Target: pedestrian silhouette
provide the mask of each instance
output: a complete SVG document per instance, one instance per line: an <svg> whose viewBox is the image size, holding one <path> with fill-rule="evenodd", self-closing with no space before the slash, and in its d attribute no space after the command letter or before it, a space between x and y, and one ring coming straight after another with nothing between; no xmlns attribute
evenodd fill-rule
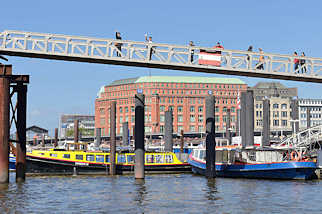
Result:
<svg viewBox="0 0 322 214"><path fill-rule="evenodd" d="M115 43L116 49L117 47L116 56L120 56L121 58L121 51L122 43ZM120 32L117 31L115 35L115 38L118 40L122 40Z"/></svg>
<svg viewBox="0 0 322 214"><path fill-rule="evenodd" d="M302 73L306 73L307 72L305 62L306 64L306 60L304 59L300 59L300 64ZM303 52L302 51L301 57L305 57L305 53Z"/></svg>

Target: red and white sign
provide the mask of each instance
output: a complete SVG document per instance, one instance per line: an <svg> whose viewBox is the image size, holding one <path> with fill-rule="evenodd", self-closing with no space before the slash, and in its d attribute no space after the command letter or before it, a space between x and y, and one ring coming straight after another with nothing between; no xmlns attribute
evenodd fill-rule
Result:
<svg viewBox="0 0 322 214"><path fill-rule="evenodd" d="M219 53L200 52L199 55L199 64L211 65L216 66L220 66L221 64L221 54Z"/></svg>

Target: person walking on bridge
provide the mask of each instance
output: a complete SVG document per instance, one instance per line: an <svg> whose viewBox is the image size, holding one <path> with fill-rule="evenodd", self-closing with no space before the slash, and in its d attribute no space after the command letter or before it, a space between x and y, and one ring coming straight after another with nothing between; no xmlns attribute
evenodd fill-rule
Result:
<svg viewBox="0 0 322 214"><path fill-rule="evenodd" d="M304 59L300 59L300 64L302 73L306 73L307 72L305 62L306 64L306 60ZM302 51L301 57L305 57L305 53L303 52Z"/></svg>
<svg viewBox="0 0 322 214"><path fill-rule="evenodd" d="M297 52L294 52L293 56L295 57L294 60L294 72L300 73L299 72L299 59L297 58L298 56Z"/></svg>
<svg viewBox="0 0 322 214"><path fill-rule="evenodd" d="M116 56L121 57L121 49L122 43L115 43L116 49L117 47ZM120 32L116 31L116 32L115 36L117 40L122 40Z"/></svg>
<svg viewBox="0 0 322 214"><path fill-rule="evenodd" d="M190 52L190 62L193 63L194 53L194 49L191 49ZM193 47L194 45L193 41L190 41L189 44L190 47Z"/></svg>
<svg viewBox="0 0 322 214"><path fill-rule="evenodd" d="M250 60L250 56L251 55L247 54L247 68L250 69L251 67ZM253 47L254 46L250 45L247 51L249 52L253 52Z"/></svg>
<svg viewBox="0 0 322 214"><path fill-rule="evenodd" d="M149 43L150 44L152 44L152 36L149 36L149 38L147 32L145 35L145 41ZM153 59L152 58L152 54L154 53L154 48L152 45L150 51L149 56L149 60Z"/></svg>
<svg viewBox="0 0 322 214"><path fill-rule="evenodd" d="M265 59L263 55L262 54L264 53L262 49L263 48L259 48L259 52L261 55L259 57L259 61L256 66L257 69L264 70L264 63Z"/></svg>

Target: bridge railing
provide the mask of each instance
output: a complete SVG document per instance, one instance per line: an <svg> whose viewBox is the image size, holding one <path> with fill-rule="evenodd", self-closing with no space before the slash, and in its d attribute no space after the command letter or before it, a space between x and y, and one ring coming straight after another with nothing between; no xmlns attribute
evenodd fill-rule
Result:
<svg viewBox="0 0 322 214"><path fill-rule="evenodd" d="M114 61L119 63L132 62L162 65L170 68L174 68L180 66L187 68L191 67L222 70L238 71L242 73L256 74L267 74L273 76L292 76L322 80L322 59L310 57L297 57L295 58L305 60L305 64L301 65L295 70L294 62L295 56L275 54L252 52L245 51L220 49L205 47L189 46L165 44L109 39L102 39L86 37L62 35L15 31L5 31L0 33L0 54L54 59L53 58L61 59L68 58L78 59L81 61L86 61L86 59ZM205 63L200 63L201 55L215 53L217 51L220 63L216 66ZM259 62L260 56L264 57L263 61ZM259 69L261 64L263 65L263 69Z"/></svg>

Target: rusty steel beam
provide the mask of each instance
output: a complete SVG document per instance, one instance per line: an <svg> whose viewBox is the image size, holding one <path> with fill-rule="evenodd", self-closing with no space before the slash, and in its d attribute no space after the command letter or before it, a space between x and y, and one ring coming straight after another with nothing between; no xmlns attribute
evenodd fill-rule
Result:
<svg viewBox="0 0 322 214"><path fill-rule="evenodd" d="M20 83L19 83L17 87L18 88L17 101L17 130L18 142L16 148L17 148L16 167L16 180L17 182L21 182L25 181L26 163L26 119L27 97L27 86Z"/></svg>
<svg viewBox="0 0 322 214"><path fill-rule="evenodd" d="M2 77L1 79L0 77L0 184L7 183L9 183L9 130L9 117L10 109L9 111L10 105L9 107L10 99L10 80L7 78ZM4 70L0 69L0 72L5 72L5 68L2 69Z"/></svg>

